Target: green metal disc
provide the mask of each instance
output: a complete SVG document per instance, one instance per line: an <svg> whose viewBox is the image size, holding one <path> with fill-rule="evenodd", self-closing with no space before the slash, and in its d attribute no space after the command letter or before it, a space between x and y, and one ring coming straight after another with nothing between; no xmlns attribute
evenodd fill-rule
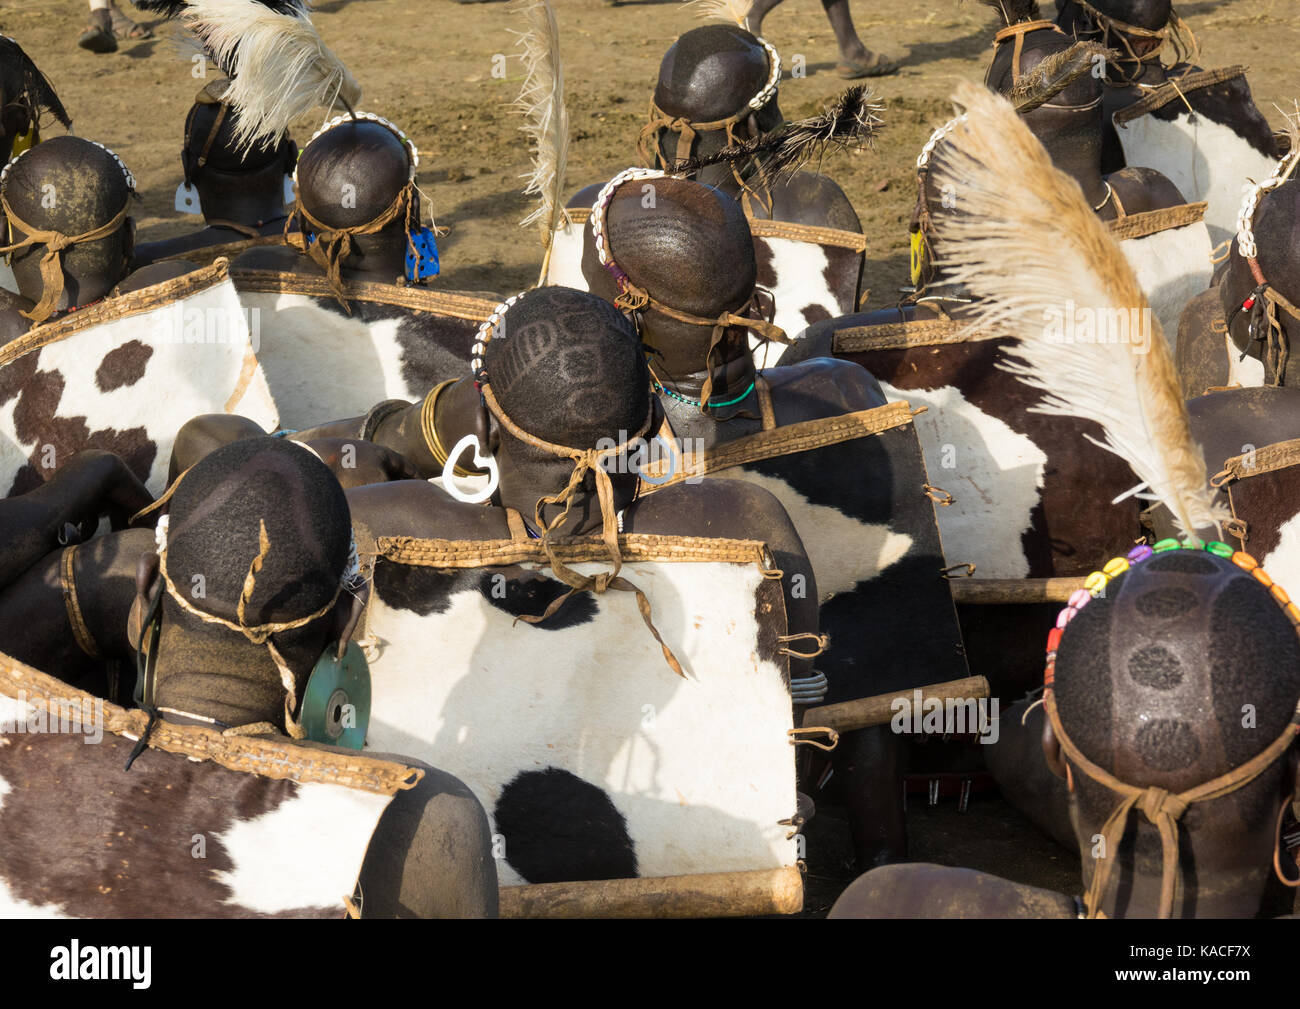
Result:
<svg viewBox="0 0 1300 1009"><path fill-rule="evenodd" d="M336 659L336 650L333 646L321 656L313 670L304 693L300 721L308 739L322 743L360 750L365 742L371 708L371 684L368 663L360 647L350 641L341 662Z"/></svg>

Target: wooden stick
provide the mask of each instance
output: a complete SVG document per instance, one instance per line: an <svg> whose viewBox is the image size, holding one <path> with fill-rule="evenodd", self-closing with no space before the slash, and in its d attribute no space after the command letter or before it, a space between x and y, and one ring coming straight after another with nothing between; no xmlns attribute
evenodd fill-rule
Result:
<svg viewBox="0 0 1300 1009"><path fill-rule="evenodd" d="M815 726L831 728L842 733L887 723L894 717L893 701L900 697L912 704L917 688L901 690L866 698L807 709L803 716L804 728ZM984 676L974 676L919 688L923 700L931 698L968 700L990 697L990 685Z"/></svg>
<svg viewBox="0 0 1300 1009"><path fill-rule="evenodd" d="M1084 587L1084 577L1061 578L1017 579L968 579L956 578L949 580L954 603L970 605L1056 603L1066 603L1073 592Z"/></svg>
<svg viewBox="0 0 1300 1009"><path fill-rule="evenodd" d="M666 918L731 917L767 914L793 914L803 909L802 876L797 866L778 869L675 876L537 884L499 889L501 918Z"/></svg>

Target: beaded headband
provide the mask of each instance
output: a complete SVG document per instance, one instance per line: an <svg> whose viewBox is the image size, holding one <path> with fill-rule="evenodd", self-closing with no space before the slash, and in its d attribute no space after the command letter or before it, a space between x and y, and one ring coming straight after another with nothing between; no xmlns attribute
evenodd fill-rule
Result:
<svg viewBox="0 0 1300 1009"><path fill-rule="evenodd" d="M418 149L412 140L390 120L371 113L358 112L354 114L345 114L337 116L327 122L315 132L308 142L308 146L322 135L343 124L361 121L374 122L386 128L398 137L409 150L409 171L408 182L414 183L420 161ZM296 164L293 175L295 186L298 181Z"/></svg>
<svg viewBox="0 0 1300 1009"><path fill-rule="evenodd" d="M916 165L919 172L928 169L930 159L936 147L940 143L960 125L966 122L968 117L965 113L950 120L932 133L917 159Z"/></svg>
<svg viewBox="0 0 1300 1009"><path fill-rule="evenodd" d="M485 321L478 328L472 348L471 372L477 387L481 388L487 379L483 361L487 344L492 340L497 327L502 323L505 313L527 292L522 292L511 297L496 306Z"/></svg>
<svg viewBox="0 0 1300 1009"><path fill-rule="evenodd" d="M116 153L104 145L96 141L88 140L91 144L107 153L117 164L121 170L132 195L136 192L136 180L123 161ZM36 148L32 147L21 152L10 160L0 171L0 192L2 192L7 181L10 170L27 154Z"/></svg>
<svg viewBox="0 0 1300 1009"><path fill-rule="evenodd" d="M1280 160L1269 178L1259 183L1246 183L1245 194L1237 222L1237 235L1240 255L1248 259L1257 259L1258 251L1253 230L1253 221L1260 201L1264 195L1288 181L1300 160L1300 146L1296 146Z"/></svg>
<svg viewBox="0 0 1300 1009"><path fill-rule="evenodd" d="M616 281L626 280L627 276L614 261L606 231L605 218L609 204L618 188L628 182L650 179L669 178L668 173L655 169L632 167L622 171L610 180L599 192L593 205L590 218L599 262L614 275Z"/></svg>
<svg viewBox="0 0 1300 1009"><path fill-rule="evenodd" d="M1275 583L1252 556L1221 542L1210 541L1198 546L1181 543L1178 539L1168 538L1158 542L1153 546L1141 545L1130 550L1126 556L1113 558L1101 570L1092 572L1085 580L1085 587L1072 593L1047 638L1044 684L1050 687L1054 683L1055 664L1060 641L1066 626L1092 599L1103 595L1108 584L1132 568L1158 554L1181 549L1207 552L1231 561L1262 584L1300 633L1300 606L1293 602L1283 588Z"/></svg>
<svg viewBox="0 0 1300 1009"><path fill-rule="evenodd" d="M770 101L777 91L782 71L782 65L780 56L776 48L764 38L757 36L757 41L762 45L768 55L769 63L769 77L767 82L764 86L748 103L748 107L756 112L763 109Z"/></svg>

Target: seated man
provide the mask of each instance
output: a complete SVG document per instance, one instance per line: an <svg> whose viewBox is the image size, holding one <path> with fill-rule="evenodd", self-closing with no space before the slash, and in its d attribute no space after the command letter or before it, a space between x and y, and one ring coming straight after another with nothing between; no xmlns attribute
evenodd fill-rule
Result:
<svg viewBox="0 0 1300 1009"><path fill-rule="evenodd" d="M370 538L391 535L452 539L510 537L509 510L518 512L530 535L589 535L618 526L624 531L758 539L768 543L789 587L812 577L802 542L782 507L769 493L731 481L700 486L680 484L638 501L635 466L608 467L612 500L602 504L599 475L588 470L562 502L544 502L573 476L573 460L533 447L500 419L501 412L530 436L561 445L593 448L605 438L620 446L632 436L648 440L663 422L662 405L650 392L650 376L634 329L611 305L591 295L562 288L543 288L520 295L498 313L502 332L488 342L477 364L496 376L500 412L480 396L478 375L469 375L438 390L430 439L420 421L426 407L397 401L381 404L366 417L335 422L300 434L301 438L363 436L401 452L424 473L441 473L448 464L469 475L499 469L498 507L489 508L454 500L437 487L422 481L402 481L349 491L357 524ZM816 631L816 593L786 592L791 631ZM492 462L447 459L446 450L475 432L491 450Z"/></svg>
<svg viewBox="0 0 1300 1009"><path fill-rule="evenodd" d="M1292 894L1277 889L1273 877L1297 887L1295 860L1278 846L1287 810L1300 796L1296 756L1300 693L1300 647L1294 607L1248 556L1217 544L1188 550L1167 539L1158 552L1139 546L1096 596L1084 592L1067 609L1063 628L1049 637L1041 738L1044 763L1009 762L999 777L1003 789L1039 797L1051 771L1068 803L1087 892L1078 909L1091 917L1245 918L1289 913ZM1076 916L1068 898L969 871L900 865L864 876L844 892L832 917L892 916L901 901L915 917ZM1049 815L1054 798L1026 811Z"/></svg>
<svg viewBox="0 0 1300 1009"><path fill-rule="evenodd" d="M208 726L230 734L296 739L305 748L324 744L307 738L302 724L305 687L319 659L347 644L362 608L347 500L335 477L310 452L279 439L254 438L213 451L173 485L159 529L129 529L51 554L0 591L0 651L115 701L130 693L130 684L117 683L106 663L142 661L136 693L150 717L164 722ZM495 913L496 884L484 811L458 780L429 768L418 786L396 794L372 839L361 875L365 916L469 916Z"/></svg>
<svg viewBox="0 0 1300 1009"><path fill-rule="evenodd" d="M1286 151L1286 135L1276 135L1254 102L1243 66L1204 70L1190 62L1199 57L1199 46L1169 0L1070 0L1061 4L1057 23L1074 37L1098 41L1113 51L1105 74L1103 172L1114 172L1125 164L1154 167L1169 177L1189 201L1209 201L1208 217L1216 244L1231 234L1243 180L1265 176L1269 163Z"/></svg>
<svg viewBox="0 0 1300 1009"><path fill-rule="evenodd" d="M758 282L774 292L776 319L793 334L815 321L856 309L866 242L858 216L840 187L825 175L800 170L769 187L758 179L766 154L704 165L686 176L738 199L753 231L759 266ZM651 106L651 117L637 139L640 164L673 173L682 162L709 158L730 147L761 138L784 125L778 102L780 58L772 44L735 25L710 25L685 32L665 54ZM579 261L581 232L571 228L558 232L549 275L551 283L582 287ZM581 190L567 202L577 221L595 201L604 185L597 183ZM765 363L777 363L781 347L766 348Z"/></svg>
<svg viewBox="0 0 1300 1009"><path fill-rule="evenodd" d="M0 293L0 344L8 342L34 326L61 317L118 292L139 288L190 272L195 265L181 261L157 266L127 276L134 242L134 221L129 214L136 181L117 155L98 143L71 136L53 138L19 155L0 175L0 202L10 227L10 243L0 250L9 255L19 294Z"/></svg>
<svg viewBox="0 0 1300 1009"><path fill-rule="evenodd" d="M205 262L219 255L233 256L250 244L272 244L258 239L280 240L288 214L286 207L286 181L292 177L299 150L287 133L275 144L240 147L235 142L239 114L222 99L230 82L224 79L210 83L200 92L187 117L182 154L184 181L177 193L177 209L204 216L206 228L169 239L138 245L133 262L137 268L157 261L183 257Z"/></svg>
<svg viewBox="0 0 1300 1009"><path fill-rule="evenodd" d="M326 277L341 301L344 282L389 284L420 283L437 273L438 265L432 230L420 226L422 210L416 176L420 156L411 140L388 120L362 113L359 117L341 116L328 123L304 148L295 173L298 201L290 221L302 231L289 236L289 248L251 249L233 262L236 269L265 270Z"/></svg>

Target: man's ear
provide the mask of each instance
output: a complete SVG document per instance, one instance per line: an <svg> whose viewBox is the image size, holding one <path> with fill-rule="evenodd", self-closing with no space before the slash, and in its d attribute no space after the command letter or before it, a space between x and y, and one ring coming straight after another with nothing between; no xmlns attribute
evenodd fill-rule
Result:
<svg viewBox="0 0 1300 1009"><path fill-rule="evenodd" d="M128 639L134 647L139 647L144 628L143 623L153 597L161 588L159 556L156 552L150 551L141 555L137 565L136 576L136 596L128 615Z"/></svg>
<svg viewBox="0 0 1300 1009"><path fill-rule="evenodd" d="M1061 750L1059 742L1055 736L1050 718L1044 720L1044 726L1042 736L1042 748L1044 756L1050 770L1059 778L1066 779L1067 771L1065 762L1061 755Z"/></svg>

